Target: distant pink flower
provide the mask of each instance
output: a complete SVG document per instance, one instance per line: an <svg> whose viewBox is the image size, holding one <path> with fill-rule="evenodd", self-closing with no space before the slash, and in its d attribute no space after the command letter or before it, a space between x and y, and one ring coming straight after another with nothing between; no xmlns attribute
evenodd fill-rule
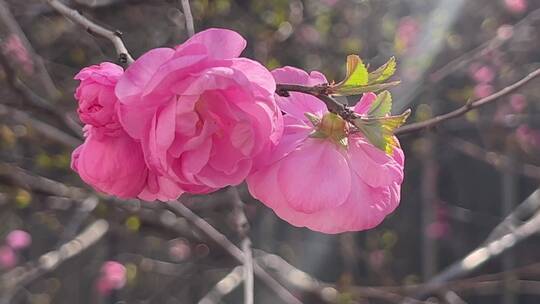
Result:
<svg viewBox="0 0 540 304"><path fill-rule="evenodd" d="M497 30L497 38L499 38L501 40L506 40L510 39L513 35L514 33L514 29L513 25L507 24L503 24L505 25L501 25Z"/></svg>
<svg viewBox="0 0 540 304"><path fill-rule="evenodd" d="M12 249L17 250L25 249L26 248L31 244L32 240L31 235L25 231L21 230L13 230L7 235L6 240L7 245L11 247Z"/></svg>
<svg viewBox="0 0 540 304"><path fill-rule="evenodd" d="M100 277L98 278L97 285L98 292L103 295L109 294L112 290L117 290L123 288L126 282L126 268L121 264L117 262L113 261L107 261L102 265L100 273Z"/></svg>
<svg viewBox="0 0 540 304"><path fill-rule="evenodd" d="M505 5L507 9L511 12L516 13L522 13L526 11L528 6L527 1L528 0L504 0Z"/></svg>
<svg viewBox="0 0 540 304"><path fill-rule="evenodd" d="M516 133L516 138L519 143L525 150L529 150L533 149L535 150L540 149L540 131L533 129L526 125L522 125L517 128Z"/></svg>
<svg viewBox="0 0 540 304"><path fill-rule="evenodd" d="M383 219L397 207L400 197L400 186L403 180L404 153L397 147L391 157L372 145L359 133L347 134L347 126L340 118L328 112L324 103L312 96L292 92L289 97L276 97L281 110L286 113L284 120L285 127L283 137L269 159L269 164L248 177L247 182L251 194L276 212L278 216L295 226L306 227L319 232L330 233L364 230L377 226ZM328 82L320 72L307 73L291 66L272 71L277 82L291 84L314 85ZM359 114L365 114L376 97L372 92L364 95L354 109ZM306 118L305 113L310 113L323 121L319 125L326 138L309 137L316 127ZM346 147L341 144L345 137L347 141Z"/></svg>
<svg viewBox="0 0 540 304"><path fill-rule="evenodd" d="M7 246L0 246L0 268L3 269L8 269L14 267L17 263L17 257L14 251L11 247Z"/></svg>
<svg viewBox="0 0 540 304"><path fill-rule="evenodd" d="M407 16L400 19L396 32L396 43L402 47L405 50L409 49L416 41L420 28L417 20L411 16Z"/></svg>
<svg viewBox="0 0 540 304"><path fill-rule="evenodd" d="M510 97L510 104L512 108L515 112L522 112L525 108L527 105L527 101L525 96L521 94L512 94Z"/></svg>
<svg viewBox="0 0 540 304"><path fill-rule="evenodd" d="M474 71L473 75L473 79L478 83L485 84L491 82L495 77L495 73L491 67L485 65L480 67Z"/></svg>
<svg viewBox="0 0 540 304"><path fill-rule="evenodd" d="M484 98L492 94L493 94L494 90L493 86L488 84L479 84L474 87L474 96L477 98Z"/></svg>
<svg viewBox="0 0 540 304"><path fill-rule="evenodd" d="M84 129L86 138L84 143L73 152L72 159L72 167L86 183L90 184L97 190L123 198L143 197L148 200L177 198L183 191L175 184L153 172L149 172L144 159L143 152L139 142L130 137L123 129L119 122L117 114L118 100L114 93L114 88L123 71L121 67L111 63L101 63L84 69L74 77L81 82L75 93L75 97L79 102L78 112L81 120L87 124Z"/></svg>
<svg viewBox="0 0 540 304"><path fill-rule="evenodd" d="M275 83L269 71L258 63L249 59L238 57L246 45L246 41L236 32L223 29L210 29L199 33L175 48L158 48L147 52L130 65L116 86L116 94L120 101L120 121L130 136L141 142L146 162L152 172L156 172L176 183L188 193L207 193L229 185L239 185L259 162L264 159L280 137L282 129L282 118L274 99Z"/></svg>
<svg viewBox="0 0 540 304"><path fill-rule="evenodd" d="M3 52L7 55L12 57L15 61L17 63L21 66L23 71L27 74L31 74L34 69L34 63L28 51L18 36L12 33L6 40L2 46Z"/></svg>

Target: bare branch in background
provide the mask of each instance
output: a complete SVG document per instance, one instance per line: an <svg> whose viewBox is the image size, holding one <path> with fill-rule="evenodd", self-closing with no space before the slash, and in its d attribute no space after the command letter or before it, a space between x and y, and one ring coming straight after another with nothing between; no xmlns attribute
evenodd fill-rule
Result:
<svg viewBox="0 0 540 304"><path fill-rule="evenodd" d="M60 96L60 92L58 90L51 77L47 71L45 66L41 57L37 55L31 44L10 10L8 5L4 0L0 0L0 19L6 26L12 34L17 36L22 43L24 47L31 57L35 65L37 71L38 77L45 89L49 98L56 99Z"/></svg>
<svg viewBox="0 0 540 304"><path fill-rule="evenodd" d="M30 115L26 113L1 104L0 105L0 116L8 116L15 121L21 124L27 125L37 132L40 133L46 137L56 141L65 145L65 146L74 148L80 145L82 142L80 139L66 133L57 128L39 120L30 116Z"/></svg>
<svg viewBox="0 0 540 304"><path fill-rule="evenodd" d="M88 31L103 37L110 40L114 46L118 56L118 60L122 63L132 63L134 60L127 49L121 37L121 33L117 31L114 32L103 27L93 22L79 13L79 12L75 10L70 8L61 2L57 0L41 0L47 3L52 7L58 12L67 18L76 23L84 27Z"/></svg>
<svg viewBox="0 0 540 304"><path fill-rule="evenodd" d="M18 290L29 283L43 275L54 270L64 262L80 254L99 241L107 232L109 228L107 221L101 219L94 222L72 240L64 244L55 250L48 252L35 261L29 262L8 272L0 277L0 286L3 291L0 299L0 303L10 303L11 298L15 295Z"/></svg>
<svg viewBox="0 0 540 304"><path fill-rule="evenodd" d="M34 91L27 86L17 77L16 72L9 64L9 59L0 50L0 64L4 70L7 77L7 81L12 90L30 105L43 110L51 114L56 117L75 134L82 136L81 126L72 118L70 114L59 109L50 102L34 92ZM2 9L0 1L0 10Z"/></svg>
<svg viewBox="0 0 540 304"><path fill-rule="evenodd" d="M216 284L197 304L218 304L224 296L228 294L238 287L243 281L244 266L237 266L229 273L218 282Z"/></svg>
<svg viewBox="0 0 540 304"><path fill-rule="evenodd" d="M224 249L239 262L243 264L245 258L244 253L221 233L204 220L195 214L181 202L177 201L166 202L167 207L173 212L187 219L191 223ZM289 304L300 304L302 303L277 281L264 270L261 266L256 263L253 264L254 274L279 296L283 301Z"/></svg>
<svg viewBox="0 0 540 304"><path fill-rule="evenodd" d="M244 203L241 198L238 189L232 186L227 189L227 191L233 199L232 203L233 207L232 214L232 220L234 227L240 238L241 247L244 255L243 279L244 283L244 304L253 304L254 298L253 266L253 258L251 246L251 242L249 238L249 224L244 209Z"/></svg>
<svg viewBox="0 0 540 304"><path fill-rule="evenodd" d="M508 156L485 150L481 147L473 143L457 138L452 138L452 137L446 140L452 147L460 152L473 158L482 161L491 165L497 169L502 171L513 170L522 175L530 178L540 180L540 167L530 164L520 164L510 160Z"/></svg>
<svg viewBox="0 0 540 304"><path fill-rule="evenodd" d="M433 84L444 79L452 73L466 66L483 55L498 49L512 39L504 39L497 35L495 37L475 48L467 52L452 60L434 72L430 76L430 80ZM517 23L513 25L513 31L516 32L521 29L525 25L527 25L540 19L540 8L531 12Z"/></svg>
<svg viewBox="0 0 540 304"><path fill-rule="evenodd" d="M190 6L189 0L179 0L181 3L182 9L185 17L187 32L188 32L188 36L191 37L194 35L195 31L194 26L194 22Z"/></svg>
<svg viewBox="0 0 540 304"><path fill-rule="evenodd" d="M451 265L430 280L420 289L416 293L416 298L422 298L427 296L435 290L439 289L444 283L460 278L477 269L491 259L498 256L507 250L512 248L518 243L540 231L540 188L534 192L500 223L494 229L483 245L470 252L467 256ZM406 301L403 303L411 303Z"/></svg>
<svg viewBox="0 0 540 304"><path fill-rule="evenodd" d="M475 101L468 102L463 106L453 111L421 122L409 124L401 127L396 130L395 134L399 136L405 134L431 128L447 120L455 118L463 115L471 110L482 106L497 100L502 97L507 95L513 92L539 76L540 76L540 68L539 68L529 74L525 77L511 85L508 86L493 94Z"/></svg>

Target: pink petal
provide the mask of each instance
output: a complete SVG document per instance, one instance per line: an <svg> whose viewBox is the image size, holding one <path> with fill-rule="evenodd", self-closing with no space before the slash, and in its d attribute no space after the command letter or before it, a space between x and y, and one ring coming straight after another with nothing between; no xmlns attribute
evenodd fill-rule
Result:
<svg viewBox="0 0 540 304"><path fill-rule="evenodd" d="M278 173L278 182L285 198L293 209L307 213L312 213L316 211L336 207L343 203L349 194L351 185L351 173L346 160L336 145L329 141L318 139L308 139L300 148L292 152L285 158L280 161L280 169Z"/></svg>
<svg viewBox="0 0 540 304"><path fill-rule="evenodd" d="M136 101L135 97L140 94L147 83L160 67L163 64L169 60L174 54L174 50L169 48L157 48L149 51L141 56L132 64L126 70L123 75L119 80L116 86L115 93L122 103L127 104Z"/></svg>
<svg viewBox="0 0 540 304"><path fill-rule="evenodd" d="M177 50L181 51L182 49L187 47L191 44L201 44L205 46L210 57L217 59L226 59L238 57L245 48L247 44L246 40L239 34L231 30L215 28L212 28L199 32L182 44L177 47Z"/></svg>
<svg viewBox="0 0 540 304"><path fill-rule="evenodd" d="M368 93L364 93L361 98L354 107L353 109L355 113L362 114L366 114L377 97L375 93L370 92Z"/></svg>
<svg viewBox="0 0 540 304"><path fill-rule="evenodd" d="M384 152L372 145L363 138L358 136L349 136L349 148L350 166L360 177L364 182L373 187L387 186L394 182L401 183L403 179L403 165L397 161L403 161L402 154L396 154L396 159L388 155Z"/></svg>

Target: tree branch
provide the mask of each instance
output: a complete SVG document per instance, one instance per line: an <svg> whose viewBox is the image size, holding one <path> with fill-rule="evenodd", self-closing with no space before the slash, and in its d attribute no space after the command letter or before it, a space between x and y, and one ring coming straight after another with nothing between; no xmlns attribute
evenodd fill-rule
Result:
<svg viewBox="0 0 540 304"><path fill-rule="evenodd" d="M345 105L341 103L329 95L328 85L305 86L303 85L281 84L276 84L276 94L283 97L289 97L289 92L298 92L311 95L316 97L325 103L329 111L337 114L343 117L346 121L351 121L352 118L356 117L356 114Z"/></svg>
<svg viewBox="0 0 540 304"><path fill-rule="evenodd" d="M195 226L220 246L239 262L243 264L245 258L244 253L221 233L204 220L192 212L192 211L179 201L170 201L165 203L168 209L177 214L183 217ZM264 270L261 266L254 262L253 267L254 274L266 284L271 289L285 302L289 304L301 304L301 302L296 298L277 281Z"/></svg>
<svg viewBox="0 0 540 304"><path fill-rule="evenodd" d="M0 289L4 291L1 299L1 303L9 303L11 298L15 295L18 290L44 274L54 270L64 262L78 255L99 241L107 232L109 228L107 221L100 219L90 225L73 239L58 248L43 255L36 261L26 263L24 266L18 267L4 274L0 279Z"/></svg>
<svg viewBox="0 0 540 304"><path fill-rule="evenodd" d="M0 104L0 116L7 115L12 119L22 124L28 125L32 127L35 131L42 134L47 137L65 145L66 146L74 148L81 144L83 142L78 138L74 137L55 127L36 119L32 117L26 113Z"/></svg>
<svg viewBox="0 0 540 304"><path fill-rule="evenodd" d="M540 230L540 189L537 189L523 202L499 224L495 227L482 246L480 246L472 251L462 259L452 264L440 273L427 282L422 288L417 291L415 298L424 298L439 288L447 282L463 276L477 269L491 259L514 247L518 243L533 235ZM525 218L529 218L524 222L520 221ZM411 303L406 301L403 303Z"/></svg>
<svg viewBox="0 0 540 304"><path fill-rule="evenodd" d="M88 31L95 34L103 37L110 40L115 47L119 62L131 64L134 61L132 57L123 42L121 38L121 33L118 31L113 32L93 22L84 16L76 10L70 8L61 2L57 0L41 0L47 3L58 12L65 17L78 24L84 27Z"/></svg>
<svg viewBox="0 0 540 304"><path fill-rule="evenodd" d="M484 98L472 102L468 102L463 106L451 112L421 122L409 124L399 128L395 132L396 135L401 135L418 131L424 129L431 128L447 120L455 118L465 114L471 110L482 106L497 100L498 99L513 92L539 76L540 76L540 68L539 68L529 74L525 77L511 85L510 85L495 93Z"/></svg>
<svg viewBox="0 0 540 304"><path fill-rule="evenodd" d="M195 32L194 25L193 17L191 11L189 0L180 0L182 8L185 18L186 26L189 38L193 36Z"/></svg>

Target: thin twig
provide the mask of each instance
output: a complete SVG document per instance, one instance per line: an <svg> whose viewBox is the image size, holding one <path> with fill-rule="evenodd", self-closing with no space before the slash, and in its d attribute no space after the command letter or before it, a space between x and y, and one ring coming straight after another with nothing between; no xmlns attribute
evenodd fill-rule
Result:
<svg viewBox="0 0 540 304"><path fill-rule="evenodd" d="M356 116L352 110L329 95L328 86L324 84L322 85L310 86L287 84L276 84L276 94L285 97L289 97L289 92L298 92L311 95L317 97L326 104L328 110L341 116L346 120L350 121Z"/></svg>
<svg viewBox="0 0 540 304"><path fill-rule="evenodd" d="M110 40L115 47L119 62L131 64L134 61L121 38L121 33L118 31L112 31L105 28L95 23L82 15L82 14L75 10L70 8L61 2L57 0L41 0L47 3L58 12L67 18L74 22L79 24L84 27L87 31L98 35Z"/></svg>
<svg viewBox="0 0 540 304"><path fill-rule="evenodd" d="M409 124L399 128L395 132L396 136L414 132L425 129L431 128L447 120L461 116L473 109L483 106L511 93L523 86L540 75L540 68L539 68L529 74L525 77L511 85L510 85L491 95L472 102L468 102L463 106L451 112L421 122Z"/></svg>
<svg viewBox="0 0 540 304"><path fill-rule="evenodd" d="M190 6L189 0L180 0L182 8L185 18L186 26L189 38L193 36L195 32L194 26L194 22Z"/></svg>
<svg viewBox="0 0 540 304"><path fill-rule="evenodd" d="M195 214L183 204L178 201L170 201L165 204L171 211L183 217L195 226L219 245L239 262L243 264L245 258L244 253L221 233L204 220ZM302 303L277 281L264 270L261 266L254 262L253 266L254 274L260 279L284 301L289 304L300 304Z"/></svg>
<svg viewBox="0 0 540 304"><path fill-rule="evenodd" d="M83 142L78 138L72 136L57 128L39 120L30 116L30 115L26 113L1 104L0 105L0 116L9 115L9 117L19 123L31 126L33 130L47 137L65 145L65 146L75 148Z"/></svg>
<svg viewBox="0 0 540 304"><path fill-rule="evenodd" d="M231 292L238 287L243 280L244 266L237 266L229 273L218 282L215 285L197 304L218 304L223 297Z"/></svg>
<svg viewBox="0 0 540 304"><path fill-rule="evenodd" d="M16 294L19 289L45 274L54 270L64 262L78 255L99 241L107 232L109 228L107 221L101 219L94 222L72 240L64 244L57 249L44 254L35 261L29 262L8 272L0 277L0 290L3 290L0 303L10 303L10 299Z"/></svg>
<svg viewBox="0 0 540 304"><path fill-rule="evenodd" d="M63 111L54 106L53 103L42 97L27 86L17 77L16 72L11 66L6 55L0 52L0 64L3 68L7 77L6 79L13 92L20 96L25 101L30 105L45 111L59 119L59 120L75 134L82 138L82 127L72 118L70 114ZM0 10L2 9L0 5Z"/></svg>
<svg viewBox="0 0 540 304"><path fill-rule="evenodd" d="M458 151L475 159L482 161L491 165L498 170L503 171L513 170L522 175L530 178L540 180L540 167L531 164L521 163L517 163L511 160L508 156L485 150L479 146L475 144L462 139L450 137L445 140L448 144Z"/></svg>
<svg viewBox="0 0 540 304"><path fill-rule="evenodd" d="M540 67L512 85L510 85L493 94L475 101L469 101L463 106L453 111L433 118L428 120L403 126L397 129L394 133L396 135L401 135L414 132L425 129L431 128L447 120L461 116L473 109L483 106L511 93L523 86L540 75ZM328 89L326 85L307 86L299 85L277 84L276 89L276 94L286 97L289 96L289 92L299 92L315 96L325 103L329 111L333 112L341 116L347 121L351 122L357 115L345 105L332 98L328 93Z"/></svg>
<svg viewBox="0 0 540 304"><path fill-rule="evenodd" d="M475 249L462 259L452 264L429 281L416 293L415 298L423 298L427 296L446 282L462 277L471 272L477 269L491 259L498 256L507 250L512 248L518 243L533 235L540 230L540 188L534 192L509 215L499 224L495 227L490 235L486 240L483 245ZM520 222L520 219L530 217L526 222ZM403 303L410 303L406 301Z"/></svg>
<svg viewBox="0 0 540 304"><path fill-rule="evenodd" d="M32 60L35 65L35 70L37 70L37 75L44 87L46 91L49 98L56 99L61 95L54 83L51 77L46 69L41 57L37 55L22 29L16 19L11 12L8 5L4 0L0 0L0 18L12 34L19 38L24 47L28 53Z"/></svg>
<svg viewBox="0 0 540 304"><path fill-rule="evenodd" d="M249 238L249 223L244 210L244 203L241 198L238 189L233 186L227 188L227 192L232 198L232 220L234 227L240 238L241 247L244 255L243 279L244 283L244 304L253 304L254 298L253 266L253 258L251 246L251 242Z"/></svg>
<svg viewBox="0 0 540 304"><path fill-rule="evenodd" d="M245 238L242 242L242 248L244 255L244 265L243 269L244 285L244 304L254 304L254 288L253 259L251 246L251 242L249 238Z"/></svg>

